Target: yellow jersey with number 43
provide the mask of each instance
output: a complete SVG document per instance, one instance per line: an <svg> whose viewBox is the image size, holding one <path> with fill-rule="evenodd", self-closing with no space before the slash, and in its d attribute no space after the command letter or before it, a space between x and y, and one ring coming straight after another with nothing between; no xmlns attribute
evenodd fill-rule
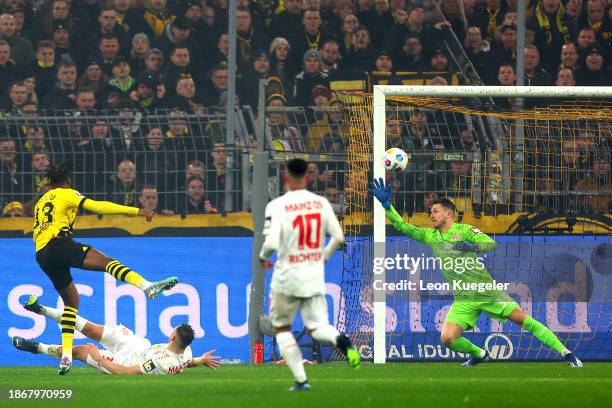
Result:
<svg viewBox="0 0 612 408"><path fill-rule="evenodd" d="M35 207L34 212L35 221L33 229L33 237L37 252L45 247L49 241L63 233L70 235L73 231L73 225L78 209L82 205L86 198L76 190L65 188L57 188L49 191L42 196L38 201Z"/></svg>

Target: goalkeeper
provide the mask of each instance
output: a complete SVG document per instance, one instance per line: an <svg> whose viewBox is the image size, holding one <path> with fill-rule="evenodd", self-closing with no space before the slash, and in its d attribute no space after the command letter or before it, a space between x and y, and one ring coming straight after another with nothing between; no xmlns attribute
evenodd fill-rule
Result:
<svg viewBox="0 0 612 408"><path fill-rule="evenodd" d="M544 343L562 355L564 359L572 367L582 367L582 362L566 348L551 330L530 316L505 292L498 290L475 291L463 288L469 284L494 283L491 276L481 262L472 262L469 269L467 259L463 259L461 273L451 268L441 268L445 278L453 287L454 301L446 317L441 334L441 342L455 352L466 353L471 356L462 366L472 366L490 359L487 351L475 345L461 335L464 331L473 328L482 312L503 323L508 319L520 325ZM435 258L441 260L440 264L445 266L460 257L476 258L476 253L494 250L497 245L495 241L475 227L454 222L456 209L453 203L445 198L434 201L431 208L430 217L433 228L419 228L403 220L390 203L392 189L390 185L385 186L382 178L372 182L368 190L383 206L395 229L415 240L426 244L430 247ZM460 281L461 285L455 285L455 281Z"/></svg>

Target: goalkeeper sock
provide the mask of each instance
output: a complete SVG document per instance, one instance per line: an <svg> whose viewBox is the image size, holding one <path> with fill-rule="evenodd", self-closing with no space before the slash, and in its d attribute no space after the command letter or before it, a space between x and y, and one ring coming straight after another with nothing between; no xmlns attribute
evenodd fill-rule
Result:
<svg viewBox="0 0 612 408"><path fill-rule="evenodd" d="M543 324L529 316L523 321L523 328L531 333L542 342L550 347L559 353L564 356L571 352L564 346L553 332Z"/></svg>
<svg viewBox="0 0 612 408"><path fill-rule="evenodd" d="M304 370L302 353L292 333L290 332L281 332L276 334L276 339L282 356L289 367L296 381L300 383L307 381L307 378Z"/></svg>
<svg viewBox="0 0 612 408"><path fill-rule="evenodd" d="M447 347L456 352L466 353L478 358L482 358L486 355L485 350L478 347L464 337L459 337L451 344Z"/></svg>
<svg viewBox="0 0 612 408"><path fill-rule="evenodd" d="M337 346L337 338L340 334L336 328L330 325L321 325L314 330L311 334L312 338L318 341L331 344Z"/></svg>
<svg viewBox="0 0 612 408"><path fill-rule="evenodd" d="M63 356L68 356L72 361L72 352L74 332L75 327L76 323L76 317L78 309L73 307L68 306L64 306L64 310L62 314L60 323L61 325L61 336L62 340Z"/></svg>
<svg viewBox="0 0 612 408"><path fill-rule="evenodd" d="M62 354L62 346L58 345L48 345L43 343L39 343L38 346L38 352L55 358L60 359Z"/></svg>
<svg viewBox="0 0 612 408"><path fill-rule="evenodd" d="M61 323L61 320L63 312L58 309L53 308L46 306L42 306L42 314L45 316L50 318L56 322ZM76 317L75 330L82 331L85 326L89 321L77 315Z"/></svg>
<svg viewBox="0 0 612 408"><path fill-rule="evenodd" d="M104 270L116 279L120 281L126 282L143 290L148 289L152 284L141 276L141 275L135 272L126 266L115 260L110 262L106 266Z"/></svg>

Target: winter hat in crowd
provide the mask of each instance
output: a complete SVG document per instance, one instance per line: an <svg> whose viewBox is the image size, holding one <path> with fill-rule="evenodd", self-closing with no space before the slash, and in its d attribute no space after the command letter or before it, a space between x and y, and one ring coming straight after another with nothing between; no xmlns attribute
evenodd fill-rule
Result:
<svg viewBox="0 0 612 408"><path fill-rule="evenodd" d="M310 49L306 51L303 58L303 62L306 63L307 60L311 58L316 58L320 64L321 61L321 57L320 54L317 50L313 49Z"/></svg>
<svg viewBox="0 0 612 408"><path fill-rule="evenodd" d="M149 37L144 33L138 33L133 37L132 41L132 45L134 45L136 41L141 40L143 40L149 44L151 44L150 41Z"/></svg>
<svg viewBox="0 0 612 408"><path fill-rule="evenodd" d="M282 44L286 45L290 51L291 47L287 39L281 37L277 37L272 40L269 49L270 54L273 54L276 48Z"/></svg>
<svg viewBox="0 0 612 408"><path fill-rule="evenodd" d="M319 96L324 96L329 100L331 97L331 92L329 88L323 85L317 85L312 89L311 94L311 100L313 101Z"/></svg>

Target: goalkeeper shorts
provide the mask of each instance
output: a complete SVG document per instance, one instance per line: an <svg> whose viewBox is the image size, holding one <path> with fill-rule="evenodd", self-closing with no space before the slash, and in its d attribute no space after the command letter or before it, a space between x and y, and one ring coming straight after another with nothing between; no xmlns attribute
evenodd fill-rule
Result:
<svg viewBox="0 0 612 408"><path fill-rule="evenodd" d="M520 306L512 300L508 301L486 301L482 302L474 301L454 301L445 319L445 323L453 323L459 325L464 330L469 330L475 326L482 312L501 322L505 322L515 308Z"/></svg>

